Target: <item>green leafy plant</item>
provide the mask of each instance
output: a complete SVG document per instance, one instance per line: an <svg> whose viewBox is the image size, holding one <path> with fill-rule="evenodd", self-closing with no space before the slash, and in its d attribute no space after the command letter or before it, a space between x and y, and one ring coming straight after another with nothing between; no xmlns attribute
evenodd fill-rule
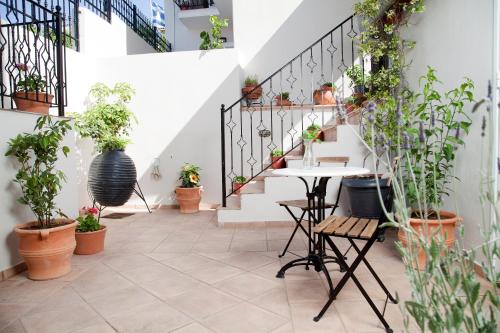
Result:
<svg viewBox="0 0 500 333"><path fill-rule="evenodd" d="M357 104L356 99L355 97L351 96L346 99L345 99L344 103L347 105L355 105Z"/></svg>
<svg viewBox="0 0 500 333"><path fill-rule="evenodd" d="M473 101L474 83L467 77L460 86L442 94L436 89L436 84L441 82L437 79L434 68L429 67L426 75L421 78L422 92L415 95L416 103L409 112L409 126L403 134L410 136L409 140L415 143L409 151L408 166L421 182L417 184L407 179L407 195L411 206L415 207L421 199L426 201L434 210L438 210L442 203L442 196L449 194L449 186L452 176L452 169L456 155L457 148L464 145L463 136L468 134L471 124L471 119L465 109L465 104Z"/></svg>
<svg viewBox="0 0 500 333"><path fill-rule="evenodd" d="M93 232L97 231L101 229L101 225L99 223L98 218L95 217L99 213L97 208L91 207L93 208L89 208L83 207L84 212L85 210L84 215L80 216L76 219L78 222L76 229L77 232Z"/></svg>
<svg viewBox="0 0 500 333"><path fill-rule="evenodd" d="M211 36L208 32L204 31L200 32L200 37L202 40L200 46L200 50L219 49L223 47L223 40L221 39L222 33L222 29L228 27L228 19L219 19L217 16L213 15L209 18L211 25L212 23Z"/></svg>
<svg viewBox="0 0 500 333"><path fill-rule="evenodd" d="M235 178L234 176L233 183L239 184L242 184L247 182L247 178L243 176L236 176Z"/></svg>
<svg viewBox="0 0 500 333"><path fill-rule="evenodd" d="M107 151L124 149L130 143L129 136L132 125L131 122L137 122L136 117L127 105L131 100L135 92L133 88L127 83L117 83L111 88L102 83L97 83L90 89L90 95L94 100L84 114L75 114L75 127L82 137L86 137L90 138L95 142L97 151L101 153Z"/></svg>
<svg viewBox="0 0 500 333"><path fill-rule="evenodd" d="M276 96L279 96L277 97L283 100L288 100L289 98L289 92L282 92Z"/></svg>
<svg viewBox="0 0 500 333"><path fill-rule="evenodd" d="M63 183L66 179L64 173L56 168L55 164L57 161L59 152L67 156L69 152L69 147L61 145L64 137L71 128L68 120L53 121L49 115L38 118L33 133L26 133L20 134L13 138L8 143L8 149L4 156L12 156L16 158L20 166L18 171L15 177L15 181L20 185L22 192L22 196L18 198L18 202L22 204L27 205L36 216L39 228L43 229L53 227L55 224L53 217L56 212L61 216L65 216L60 209L55 206L55 199L62 187Z"/></svg>
<svg viewBox="0 0 500 333"><path fill-rule="evenodd" d="M281 150L276 149L272 151L271 154L272 157L280 157L284 155L283 151Z"/></svg>
<svg viewBox="0 0 500 333"><path fill-rule="evenodd" d="M320 86L334 88L336 87L334 83L330 82L326 82L324 83Z"/></svg>
<svg viewBox="0 0 500 333"><path fill-rule="evenodd" d="M351 81L351 86L361 86L366 85L364 84L370 80L369 75L365 73L364 75L363 70L360 65L352 65L346 70L346 74Z"/></svg>
<svg viewBox="0 0 500 333"><path fill-rule="evenodd" d="M322 141L317 138L318 134L321 132L321 128L319 125L315 124L310 124L302 134L302 139L305 141L313 140L315 142L320 142Z"/></svg>
<svg viewBox="0 0 500 333"><path fill-rule="evenodd" d="M198 187L200 182L200 174L199 176L200 169L199 167L193 164L185 163L181 170L181 174L179 180L183 181L181 187L187 188Z"/></svg>
<svg viewBox="0 0 500 333"><path fill-rule="evenodd" d="M19 63L15 65L15 66L19 73L18 75L19 79L16 84L16 91L35 92L41 92L45 89L46 85L46 81L42 79L40 75L36 74L37 70L33 69L31 74L28 65L23 63Z"/></svg>
<svg viewBox="0 0 500 333"><path fill-rule="evenodd" d="M257 85L258 83L258 77L255 75L250 75L245 78L245 82L244 82L246 86Z"/></svg>
<svg viewBox="0 0 500 333"><path fill-rule="evenodd" d="M39 28L37 24L31 24L30 23L29 28L32 33L39 38L40 32L42 33L44 37L49 38L54 44L57 40L57 36L55 30L49 27L48 29L43 29L45 28L39 29ZM62 36L63 45L68 48L72 48L73 44L72 37L70 33L66 31L64 31Z"/></svg>

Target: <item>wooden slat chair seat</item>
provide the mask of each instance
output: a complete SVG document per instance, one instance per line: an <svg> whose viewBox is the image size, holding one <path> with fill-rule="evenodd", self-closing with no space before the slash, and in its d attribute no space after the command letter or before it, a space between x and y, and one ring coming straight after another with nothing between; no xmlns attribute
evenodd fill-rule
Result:
<svg viewBox="0 0 500 333"><path fill-rule="evenodd" d="M370 239L378 228L379 219L370 219L353 217L337 216L331 215L319 224L313 228L315 233L322 233L331 236L346 237L362 239Z"/></svg>
<svg viewBox="0 0 500 333"><path fill-rule="evenodd" d="M277 201L277 203L281 206L287 206L289 207L298 208L302 210L307 210L308 208L308 200L304 199L302 200L295 200ZM325 209L326 207L328 209L339 206L332 203L325 203ZM318 207L317 201L313 204L317 207Z"/></svg>

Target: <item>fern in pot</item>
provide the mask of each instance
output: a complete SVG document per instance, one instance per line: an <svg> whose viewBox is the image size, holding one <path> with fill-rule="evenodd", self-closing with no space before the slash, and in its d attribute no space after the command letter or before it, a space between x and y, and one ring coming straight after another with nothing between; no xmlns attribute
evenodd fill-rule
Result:
<svg viewBox="0 0 500 333"><path fill-rule="evenodd" d="M23 194L18 198L18 202L29 207L36 217L37 220L15 226L15 232L19 239L19 251L27 266L29 278L35 280L44 280L56 278L71 272L71 257L76 245L75 240L75 230L77 223L67 218L61 210L56 207L55 199L59 193L66 179L64 173L56 168L59 152L66 156L69 152L69 147L61 145L64 137L71 128L68 120L53 121L50 116L43 116L38 119L33 133L26 133L20 134L8 141L8 149L4 156L14 156L20 166L14 180L20 186ZM58 215L62 218L54 218Z"/></svg>
<svg viewBox="0 0 500 333"><path fill-rule="evenodd" d="M134 93L134 89L127 83L117 83L112 88L98 82L90 89L90 95L92 102L86 112L75 117L75 127L82 137L92 139L99 154L95 157L90 166L88 183L90 191L94 199L102 206L120 206L126 203L134 192L137 176L135 165L133 161L124 151L126 147L130 142L129 138L132 122L136 122L136 118L128 106Z"/></svg>

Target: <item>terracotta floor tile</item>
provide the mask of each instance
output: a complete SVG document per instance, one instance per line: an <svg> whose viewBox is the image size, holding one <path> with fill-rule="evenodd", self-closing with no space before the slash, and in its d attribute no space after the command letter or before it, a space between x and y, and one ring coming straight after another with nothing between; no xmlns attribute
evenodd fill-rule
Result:
<svg viewBox="0 0 500 333"><path fill-rule="evenodd" d="M352 330L345 327L339 315L334 307L331 307L321 320L317 322L313 321L313 319L320 311L324 305L324 302L314 301L316 302L303 302L291 304L291 316L295 332L305 333L309 332L314 333L332 333L330 332L343 333L352 332Z"/></svg>
<svg viewBox="0 0 500 333"><path fill-rule="evenodd" d="M172 267L172 268L182 272L189 272L201 269L209 266L217 262L214 261L203 256L194 253L194 254L177 255L166 259L161 261L163 263L168 266Z"/></svg>
<svg viewBox="0 0 500 333"><path fill-rule="evenodd" d="M181 294L185 292L196 288L202 285L202 283L186 275L181 273L176 272L168 275L158 280L154 280L142 283L139 285L143 288L160 299L165 300L171 297Z"/></svg>
<svg viewBox="0 0 500 333"><path fill-rule="evenodd" d="M226 259L223 262L241 269L248 270L252 270L257 268L271 263L277 261L277 258L274 259L259 252L249 252L237 254Z"/></svg>
<svg viewBox="0 0 500 333"><path fill-rule="evenodd" d="M201 269L189 272L189 275L197 279L206 283L213 284L237 275L243 273L244 271L229 265L223 264L219 262L214 263Z"/></svg>
<svg viewBox="0 0 500 333"><path fill-rule="evenodd" d="M285 287L280 283L282 281L274 281L260 277L250 273L244 273L234 277L221 281L213 285L218 289L231 294L237 297L247 300L254 298L266 293L275 288L281 288Z"/></svg>
<svg viewBox="0 0 500 333"><path fill-rule="evenodd" d="M279 287L280 288L275 288L266 293L251 299L249 302L269 311L279 315L285 318L290 318L290 311L286 289Z"/></svg>
<svg viewBox="0 0 500 333"><path fill-rule="evenodd" d="M267 251L267 241L265 240L257 240L237 239L233 239L232 243L231 241L230 251L235 252L248 252L257 251L261 252L263 251Z"/></svg>
<svg viewBox="0 0 500 333"><path fill-rule="evenodd" d="M172 332L177 333L213 333L213 331L205 327L198 323L194 323L187 325L178 329Z"/></svg>

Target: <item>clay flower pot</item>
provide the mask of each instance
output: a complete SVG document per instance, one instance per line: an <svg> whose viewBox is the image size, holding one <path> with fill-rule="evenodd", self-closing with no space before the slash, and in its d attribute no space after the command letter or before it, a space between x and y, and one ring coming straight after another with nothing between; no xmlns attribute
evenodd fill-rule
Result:
<svg viewBox="0 0 500 333"><path fill-rule="evenodd" d="M104 251L104 242L107 229L105 225L101 225L101 229L93 232L75 232L76 243L76 247L74 253L80 255L89 255L98 253Z"/></svg>
<svg viewBox="0 0 500 333"><path fill-rule="evenodd" d="M283 99L280 95L276 96L275 97L276 105L279 106L292 106L292 102L291 101L287 99Z"/></svg>
<svg viewBox="0 0 500 333"><path fill-rule="evenodd" d="M199 212L199 205L201 200L201 196L202 188L200 187L194 187L190 188L182 187L176 187L176 197L179 204L181 213L195 213Z"/></svg>
<svg viewBox="0 0 500 333"><path fill-rule="evenodd" d="M257 87L257 85L247 85L243 88L242 89L242 93L244 97L248 100L257 100L261 98L262 94L262 87Z"/></svg>
<svg viewBox="0 0 500 333"><path fill-rule="evenodd" d="M455 230L460 218L455 213L447 211L440 211L439 214L442 220L433 220L431 219L427 220L416 218L410 218L410 226L419 234L430 239L440 233L445 241L446 247L451 247L455 241ZM418 265L419 269L425 269L426 258L425 251L421 249L418 249ZM402 242L403 246L407 247L407 241L405 232L401 228L398 232L398 239ZM440 228L441 226L441 230L437 230Z"/></svg>
<svg viewBox="0 0 500 333"><path fill-rule="evenodd" d="M45 115L49 114L50 103L52 103L54 96L50 95L40 92L29 92L19 91L14 94L12 98L13 98L18 110L23 111L37 113Z"/></svg>
<svg viewBox="0 0 500 333"><path fill-rule="evenodd" d="M326 85L322 85L320 89L314 91L313 97L315 105L334 105L336 104L334 96L335 88L336 87L331 87Z"/></svg>
<svg viewBox="0 0 500 333"><path fill-rule="evenodd" d="M240 194L241 190L241 188L246 184L242 183L233 183L233 189L234 193L239 194Z"/></svg>
<svg viewBox="0 0 500 333"><path fill-rule="evenodd" d="M285 161L283 157L284 156L273 156L271 157L272 161L272 166L271 164L272 169L280 169L285 167Z"/></svg>
<svg viewBox="0 0 500 333"><path fill-rule="evenodd" d="M19 239L19 251L27 266L28 272L28 278L35 280L45 280L57 278L63 276L71 271L71 257L76 246L75 235L75 229L78 222L67 219L57 219L59 226L47 229L37 229L37 222L30 222L16 226L14 230Z"/></svg>

